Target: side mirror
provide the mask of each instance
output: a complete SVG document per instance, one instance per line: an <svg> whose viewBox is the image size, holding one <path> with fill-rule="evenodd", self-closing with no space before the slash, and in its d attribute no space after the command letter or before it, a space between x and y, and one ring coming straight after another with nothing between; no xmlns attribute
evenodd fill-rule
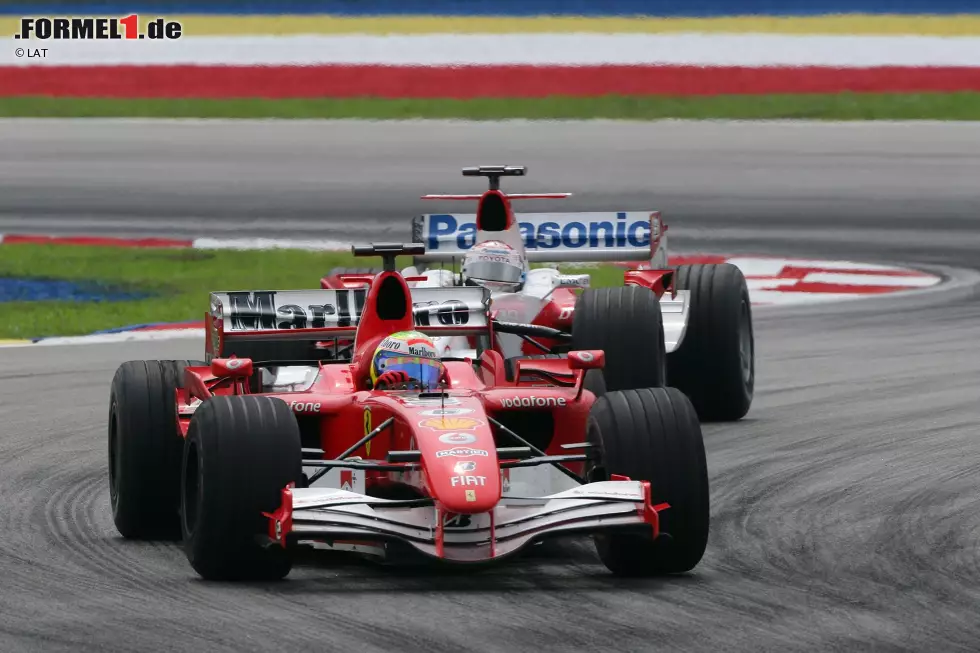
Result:
<svg viewBox="0 0 980 653"><path fill-rule="evenodd" d="M211 374L216 377L250 377L253 373L253 367L251 358L213 358L210 364Z"/></svg>
<svg viewBox="0 0 980 653"><path fill-rule="evenodd" d="M579 350L568 352L568 358L571 369L575 370L580 369L586 370L591 369L600 369L604 368L605 357L603 350Z"/></svg>

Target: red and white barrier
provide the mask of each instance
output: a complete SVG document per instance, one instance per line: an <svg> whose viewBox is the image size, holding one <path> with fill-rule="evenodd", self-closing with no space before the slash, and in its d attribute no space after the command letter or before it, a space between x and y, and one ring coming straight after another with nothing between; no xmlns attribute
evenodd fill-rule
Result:
<svg viewBox="0 0 980 653"><path fill-rule="evenodd" d="M44 59L0 54L0 96L30 95L117 98L356 98L538 98L556 95L588 97L608 94L641 95L687 95L866 92L947 92L980 90L980 36L937 36L912 34L580 33L432 34L334 34L190 36L176 42L139 40L63 41Z"/></svg>
<svg viewBox="0 0 980 653"><path fill-rule="evenodd" d="M671 256L670 265L689 263L731 263L740 269L745 276L753 305L785 306L858 299L905 291L914 291L937 286L944 280L940 276L911 268L858 262L757 256L682 256Z"/></svg>

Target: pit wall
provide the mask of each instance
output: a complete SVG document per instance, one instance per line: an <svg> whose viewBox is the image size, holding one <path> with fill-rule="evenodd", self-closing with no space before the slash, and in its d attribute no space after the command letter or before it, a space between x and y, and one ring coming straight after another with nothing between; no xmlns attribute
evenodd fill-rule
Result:
<svg viewBox="0 0 980 653"><path fill-rule="evenodd" d="M0 32L17 33L21 17L123 16L138 13L142 24L158 15L182 23L182 37L174 41L126 40L14 40L0 55L0 96L30 95L137 98L309 98L326 97L449 98L632 95L689 95L863 92L927 92L980 91L980 13L976 0L899 0L833 1L702 0L679 3L633 0L495 0L351 0L334 2L262 2L28 3L0 6ZM14 56L14 46L47 51L43 57Z"/></svg>

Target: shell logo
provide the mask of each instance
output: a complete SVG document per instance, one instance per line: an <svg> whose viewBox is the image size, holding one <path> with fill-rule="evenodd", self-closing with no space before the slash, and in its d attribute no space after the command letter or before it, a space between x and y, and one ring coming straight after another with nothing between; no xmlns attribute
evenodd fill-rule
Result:
<svg viewBox="0 0 980 653"><path fill-rule="evenodd" d="M453 431L474 429L485 425L484 421L466 417L433 417L419 422L419 426L436 430L440 430Z"/></svg>

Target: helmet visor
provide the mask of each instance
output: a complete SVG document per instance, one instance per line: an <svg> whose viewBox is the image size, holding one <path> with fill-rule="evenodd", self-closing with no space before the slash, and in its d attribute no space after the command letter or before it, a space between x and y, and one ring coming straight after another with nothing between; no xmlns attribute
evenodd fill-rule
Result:
<svg viewBox="0 0 980 653"><path fill-rule="evenodd" d="M523 268L511 264L502 262L477 260L477 261L468 262L464 271L465 276L480 280L509 283L516 283L520 281L523 273Z"/></svg>
<svg viewBox="0 0 980 653"><path fill-rule="evenodd" d="M443 364L439 359L425 358L409 356L395 352L383 352L378 357L375 362L378 375L393 371L405 372L410 380L407 385L407 389L430 390L437 389L442 376Z"/></svg>

